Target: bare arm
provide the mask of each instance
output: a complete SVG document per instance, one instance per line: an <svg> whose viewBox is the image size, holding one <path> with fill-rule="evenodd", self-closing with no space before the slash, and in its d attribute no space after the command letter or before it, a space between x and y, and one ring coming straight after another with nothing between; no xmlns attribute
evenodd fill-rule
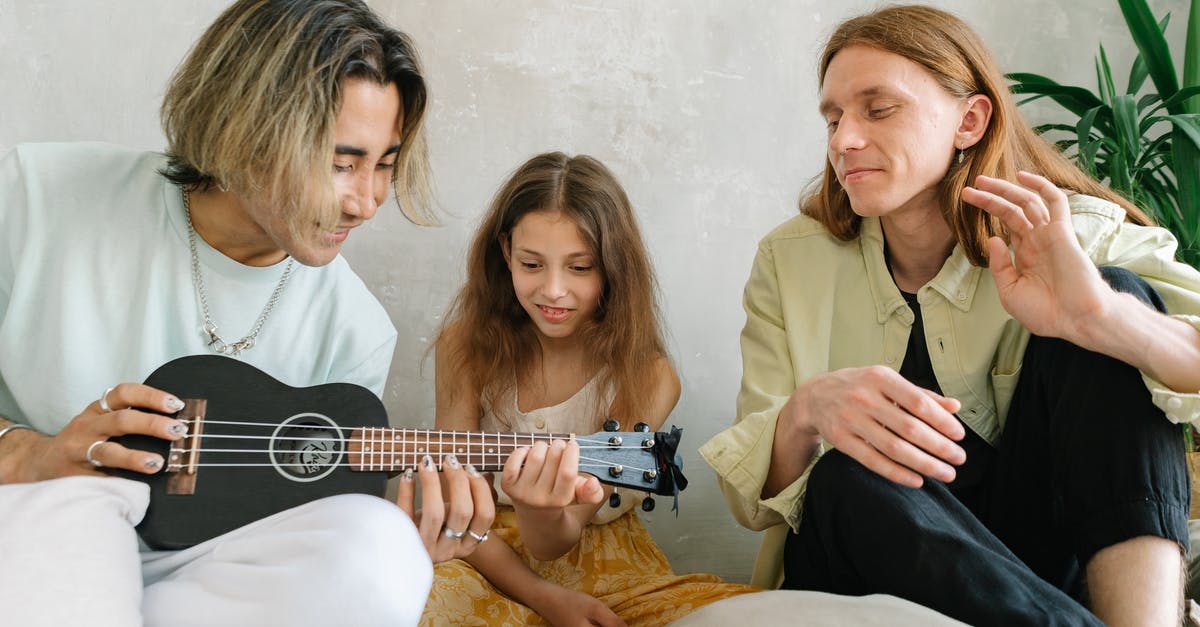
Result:
<svg viewBox="0 0 1200 627"><path fill-rule="evenodd" d="M501 592L533 610L553 625L600 625L610 627L624 627L625 623L603 603L591 596L547 581L531 570L507 544L499 539L482 544L466 561L485 577Z"/></svg>

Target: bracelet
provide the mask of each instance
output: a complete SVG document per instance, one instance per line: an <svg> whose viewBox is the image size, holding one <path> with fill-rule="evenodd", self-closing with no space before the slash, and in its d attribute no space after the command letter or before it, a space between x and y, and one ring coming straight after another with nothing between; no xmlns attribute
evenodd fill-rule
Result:
<svg viewBox="0 0 1200 627"><path fill-rule="evenodd" d="M30 426L23 424L14 422L8 426L0 430L0 439L1 439L10 432L16 430L20 429L24 429L36 432L36 429Z"/></svg>

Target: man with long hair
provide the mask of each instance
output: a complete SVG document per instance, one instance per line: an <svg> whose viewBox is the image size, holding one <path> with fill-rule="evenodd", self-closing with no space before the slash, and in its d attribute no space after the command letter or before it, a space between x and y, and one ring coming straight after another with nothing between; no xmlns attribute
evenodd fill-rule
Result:
<svg viewBox="0 0 1200 627"><path fill-rule="evenodd" d="M1178 624L1189 493L1180 424L1200 418L1200 272L1174 260L1175 242L1167 230L1150 226L1140 209L1087 177L1021 121L999 70L975 33L957 17L928 6L893 6L848 20L835 29L819 60L820 112L828 128L827 163L819 184L801 200L801 213L762 239L745 293L744 370L736 424L707 443L700 452L716 470L736 518L749 528L767 529L755 584L857 595L883 593L910 599L973 625Z"/></svg>

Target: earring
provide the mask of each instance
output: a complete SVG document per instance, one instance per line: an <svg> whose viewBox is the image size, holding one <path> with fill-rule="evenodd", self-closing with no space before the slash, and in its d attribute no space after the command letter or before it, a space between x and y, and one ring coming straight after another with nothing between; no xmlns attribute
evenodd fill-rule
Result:
<svg viewBox="0 0 1200 627"><path fill-rule="evenodd" d="M964 152L962 148L959 148L957 156L957 164L960 165L963 163L964 157Z"/></svg>

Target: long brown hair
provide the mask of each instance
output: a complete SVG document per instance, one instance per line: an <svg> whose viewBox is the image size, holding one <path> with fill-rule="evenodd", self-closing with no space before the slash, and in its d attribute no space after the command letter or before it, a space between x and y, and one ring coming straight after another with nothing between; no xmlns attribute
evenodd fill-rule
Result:
<svg viewBox="0 0 1200 627"><path fill-rule="evenodd" d="M448 359L452 372L463 372L471 383L470 393L479 393L485 406L496 401L535 360L540 347L532 321L519 303L501 245L524 215L536 212L557 212L573 220L596 260L603 284L596 316L579 330L589 359L601 366L599 388L614 390L613 417L628 425L637 420L656 383L655 365L665 354L654 276L630 201L613 174L602 163L586 155L570 157L560 152L540 154L521 165L495 195L470 247L466 271L467 280L450 307L436 344L440 359Z"/></svg>
<svg viewBox="0 0 1200 627"><path fill-rule="evenodd" d="M1110 200L1124 207L1129 221L1144 225L1152 222L1136 205L1085 174L1050 143L1037 136L1021 117L1000 70L976 33L964 21L947 12L926 6L906 5L884 8L843 22L831 35L818 61L818 80L823 87L827 69L836 53L851 45L865 45L905 57L926 69L949 94L964 99L975 94L986 94L994 104L990 124L979 142L965 151L962 163L952 164L938 190L942 214L973 265L987 265L986 241L991 235L1006 235L999 221L961 199L961 190L979 174L1012 180L1019 169L1038 173L1062 188ZM858 235L862 217L855 214L831 164L827 160L821 180L801 200L800 211L820 221L839 239L850 240Z"/></svg>
<svg viewBox="0 0 1200 627"><path fill-rule="evenodd" d="M162 173L176 184L206 189L219 185L252 199L268 202L282 210L294 232L310 224L332 225L340 216L332 180L333 133L344 80L363 79L381 85L396 84L402 101L401 146L393 173L394 192L403 214L416 224L432 224L425 139L422 129L428 96L416 50L407 35L387 25L362 0L240 0L227 9L203 34L171 78L160 113L168 145L168 164Z"/></svg>

